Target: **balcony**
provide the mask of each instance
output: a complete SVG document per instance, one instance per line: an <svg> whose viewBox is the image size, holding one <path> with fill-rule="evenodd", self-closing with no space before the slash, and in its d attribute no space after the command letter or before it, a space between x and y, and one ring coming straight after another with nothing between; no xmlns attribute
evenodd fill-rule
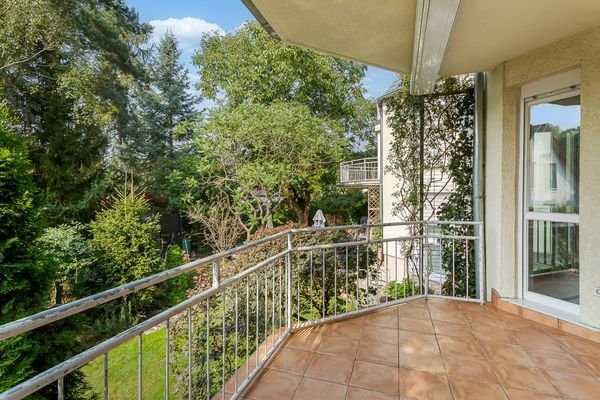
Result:
<svg viewBox="0 0 600 400"><path fill-rule="evenodd" d="M380 184L378 160L375 156L374 158L366 158L344 162L340 164L340 185L354 187L363 187L376 185Z"/></svg>
<svg viewBox="0 0 600 400"><path fill-rule="evenodd" d="M44 388L54 390L57 399L63 399L73 371L96 369L99 385L94 389L98 398L111 399L137 398L198 399L250 398L254 400L304 398L325 399L472 398L485 399L570 397L583 399L600 391L600 345L499 310L488 304L482 305L479 293L485 292L476 250L482 247L479 222L419 222L287 230L123 286L1 326L0 342L127 296L194 270L203 275L208 286L174 307L165 310L0 394L0 400L22 399ZM391 238L379 238L381 228L402 224L405 234ZM159 331L158 354L149 354L146 333ZM434 257L444 264L445 280L431 279ZM124 388L114 383L116 376L126 369L135 372ZM130 358L119 358L114 352L128 343L136 351Z"/></svg>

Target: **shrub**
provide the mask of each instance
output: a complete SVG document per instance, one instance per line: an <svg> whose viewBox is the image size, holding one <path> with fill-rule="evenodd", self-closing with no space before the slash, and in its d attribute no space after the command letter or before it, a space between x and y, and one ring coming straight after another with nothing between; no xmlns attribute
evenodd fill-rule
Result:
<svg viewBox="0 0 600 400"><path fill-rule="evenodd" d="M116 286L142 278L158 272L162 269L162 264L159 245L157 240L160 231L159 216L151 214L149 203L143 196L132 188L120 191L113 197L111 205L98 213L95 220L90 223L92 238L91 242L98 259L98 266L106 288ZM151 303L156 288L149 288L133 296L125 302L132 310L123 310L124 313L136 315L145 312Z"/></svg>

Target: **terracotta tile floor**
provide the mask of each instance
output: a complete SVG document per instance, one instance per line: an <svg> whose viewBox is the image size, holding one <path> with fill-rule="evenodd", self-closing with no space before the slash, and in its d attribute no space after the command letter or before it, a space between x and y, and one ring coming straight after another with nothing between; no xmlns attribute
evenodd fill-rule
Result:
<svg viewBox="0 0 600 400"><path fill-rule="evenodd" d="M296 332L246 391L242 398L258 400L311 399L385 400L402 399L470 399L481 400L508 399L515 400L536 399L600 399L600 345L497 310L488 305L438 300L422 300L389 308L369 314Z"/></svg>

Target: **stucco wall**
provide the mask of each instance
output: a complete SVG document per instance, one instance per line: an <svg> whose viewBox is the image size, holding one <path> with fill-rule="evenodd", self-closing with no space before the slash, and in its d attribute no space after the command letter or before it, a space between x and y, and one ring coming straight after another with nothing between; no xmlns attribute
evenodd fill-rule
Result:
<svg viewBox="0 0 600 400"><path fill-rule="evenodd" d="M520 135L520 92L522 85L566 70L581 68L581 97L580 240L580 283L581 287L580 312L582 321L590 325L600 327L600 297L593 295L593 286L600 286L600 205L600 26L504 63L488 75L486 134L486 255L488 288L496 288L505 297L520 297L518 266L518 202Z"/></svg>

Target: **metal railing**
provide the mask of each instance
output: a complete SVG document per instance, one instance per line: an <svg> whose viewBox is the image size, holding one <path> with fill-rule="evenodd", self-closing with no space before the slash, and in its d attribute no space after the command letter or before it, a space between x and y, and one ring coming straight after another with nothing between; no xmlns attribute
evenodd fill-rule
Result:
<svg viewBox="0 0 600 400"><path fill-rule="evenodd" d="M343 162L340 165L340 184L374 184L379 183L379 176L378 159L376 158L367 158Z"/></svg>
<svg viewBox="0 0 600 400"><path fill-rule="evenodd" d="M130 341L137 341L137 356L130 361L136 364L137 378L133 392L140 400L150 386L162 381L165 399L200 399L223 398L227 392L237 398L291 333L308 326L348 317L407 301L433 296L481 302L482 274L476 268L482 264L474 259L475 247L482 247L480 223L430 221L288 230L135 282L130 283L17 321L0 326L0 341L8 339L137 292L193 270L209 280L208 287L199 289L186 300L86 350L0 394L0 400L22 399L43 389L62 400L70 389L70 376L76 371L93 366L101 377L101 387L95 388L97 396L109 399L123 388L111 386L111 352ZM144 339L146 332L158 330L164 335L164 369L152 372L153 382L144 381ZM444 279L431 279L434 262L441 262L446 275ZM391 228L403 234L389 235Z"/></svg>

